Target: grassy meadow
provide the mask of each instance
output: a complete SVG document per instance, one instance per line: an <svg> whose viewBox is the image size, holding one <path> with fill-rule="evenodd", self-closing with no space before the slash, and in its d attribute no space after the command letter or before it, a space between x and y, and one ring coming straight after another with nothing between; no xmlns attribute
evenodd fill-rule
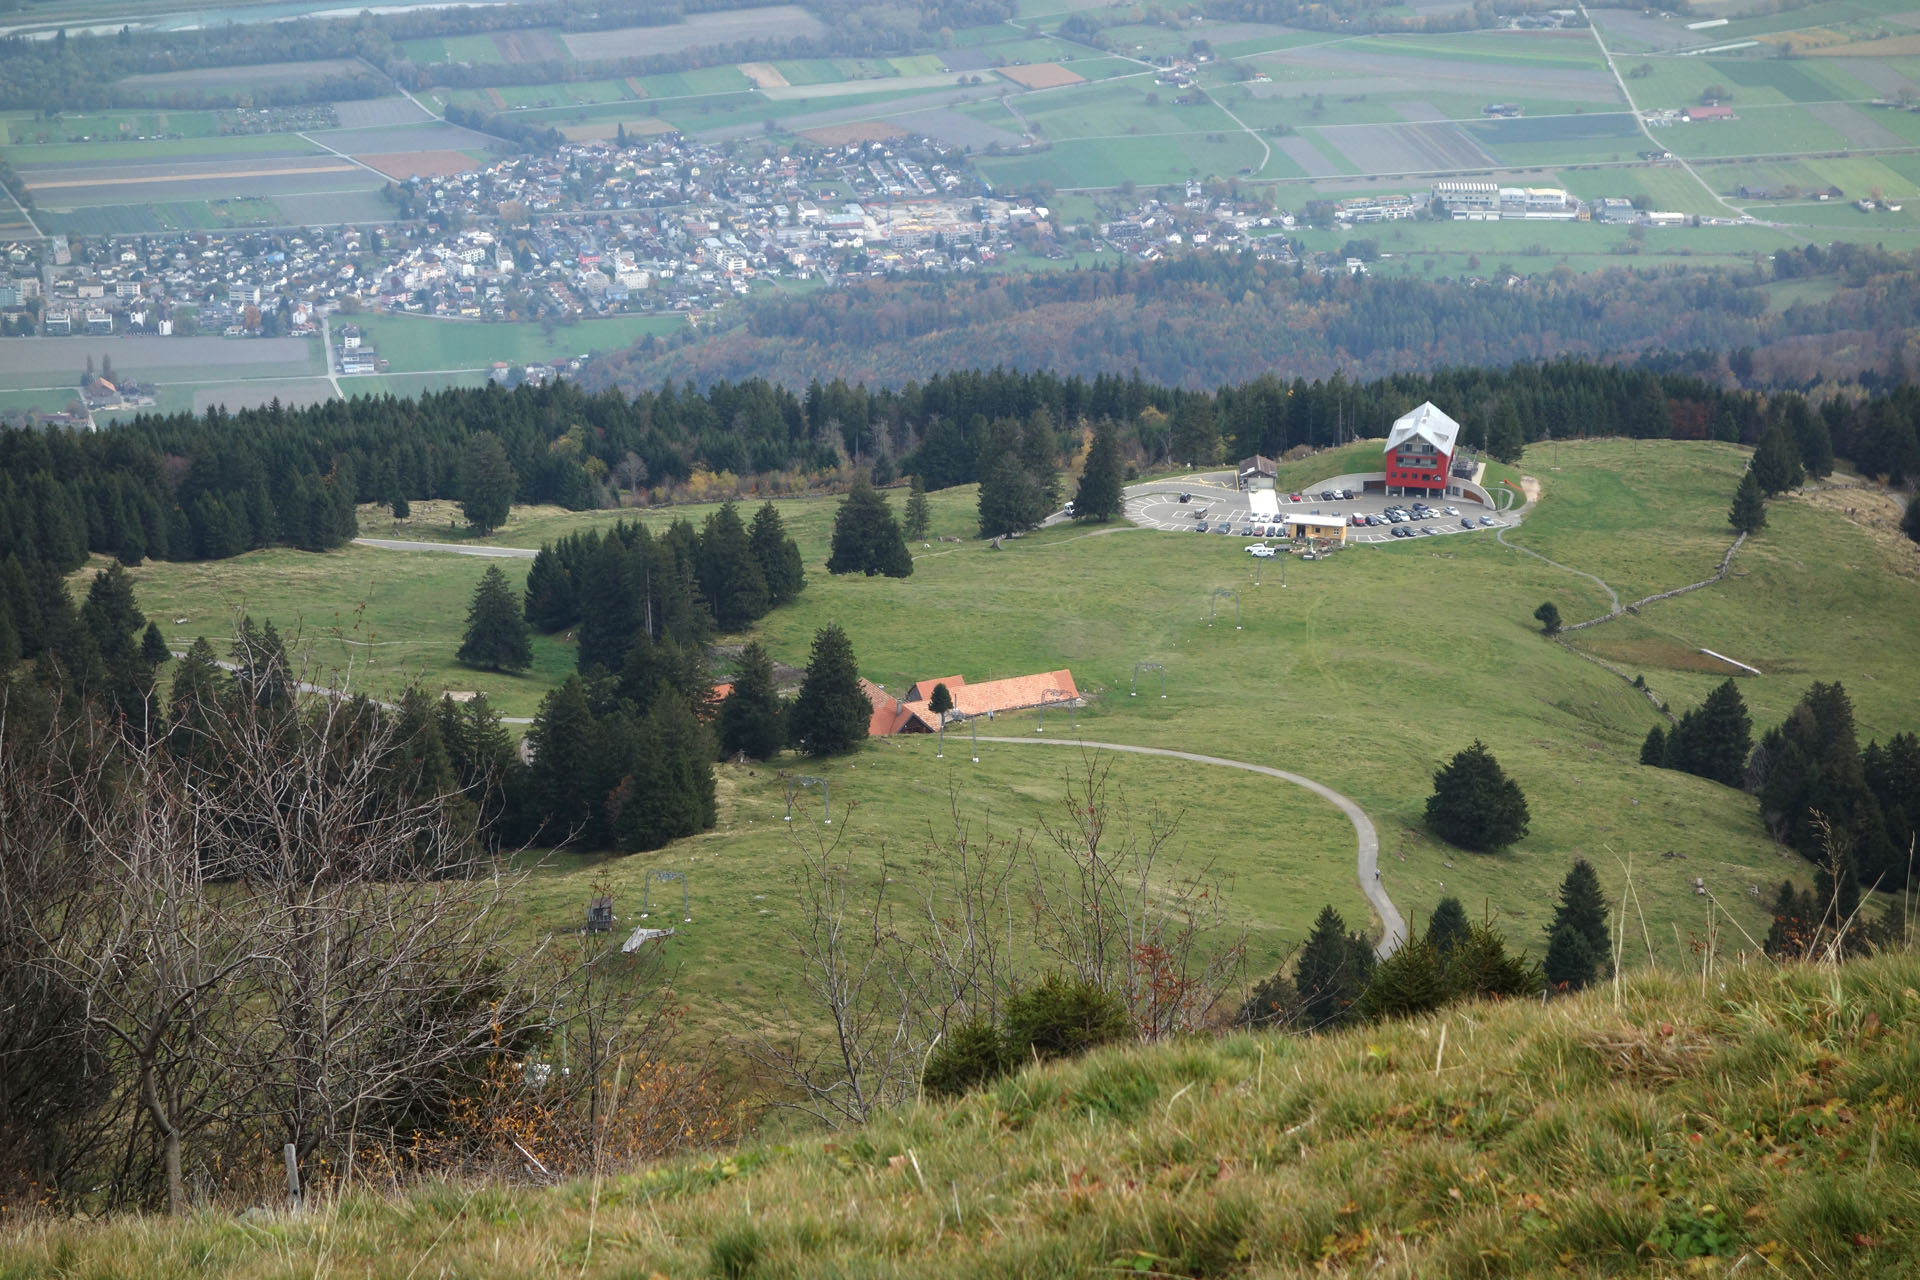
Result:
<svg viewBox="0 0 1920 1280"><path fill-rule="evenodd" d="M1755 964L1647 975L1541 1008L1528 1002L1478 1006L1321 1037L1257 1035L1103 1051L1079 1061L1032 1067L956 1102L910 1105L857 1132L685 1156L630 1173L543 1186L435 1183L388 1195L359 1192L293 1217L257 1210L240 1223L222 1214L33 1226L9 1242L13 1273L262 1280L282 1276L793 1276L1051 1277L1100 1275L1301 1277L1363 1274L1388 1280L1691 1274L1910 1276L1920 1261L1911 1215L1920 1190L1913 1037L1920 1028L1920 964L1909 952L1831 970Z"/></svg>
<svg viewBox="0 0 1920 1280"><path fill-rule="evenodd" d="M775 661L803 666L813 632L831 619L847 628L864 675L895 691L920 678L958 673L975 680L1067 667L1090 702L1077 716L1082 739L1182 749L1303 772L1356 799L1380 828L1385 888L1415 923L1446 893L1495 918L1537 955L1557 884L1575 856L1591 859L1616 899L1633 871L1632 958L1680 961L1709 921L1697 876L1750 935L1765 929L1760 893L1808 868L1770 842L1749 797L1685 775L1638 766L1638 746L1659 715L1643 693L1575 648L1642 675L1655 695L1683 710L1722 678L1696 650L1714 647L1769 673L1742 683L1758 730L1777 722L1813 679L1843 679L1854 696L1862 740L1915 727L1914 631L1891 623L1920 614L1915 550L1876 536L1831 507L1781 499L1726 582L1554 644L1540 637L1531 612L1550 598L1571 622L1607 611L1600 587L1481 534L1349 550L1323 562L1254 566L1235 540L1063 526L990 548L971 540L922 544L911 579L832 579L823 572L834 499L804 497L780 503L810 570L807 591L759 625ZM844 855L869 868L925 851L930 824L949 823L952 786L969 821L1029 829L1060 804L1074 749L982 743L981 760L914 736L873 742L847 759L721 767L718 829L650 855L611 859L558 855L539 871L523 920L530 937L572 926L597 876L608 875L630 920L649 868L691 869L695 919L669 947L689 995L742 1008L777 1000L786 871L793 864L779 768L826 776ZM357 687L387 690L416 675L431 689L482 689L506 715L527 715L572 665L566 637L539 638L534 671L517 678L468 672L451 661L482 562L469 557L351 548L321 557L275 549L215 565L144 564L136 573L138 597L178 646L203 630L219 644L237 607L298 634L320 673L350 666ZM1708 576L1731 540L1723 518L1743 457L1732 445L1599 441L1533 447L1517 470L1541 479L1544 496L1512 541L1607 580L1626 601ZM1283 785L1200 764L1128 760L1116 765L1112 790L1133 812L1185 810L1175 852L1181 866L1218 865L1261 964L1285 951L1329 900L1361 925L1350 833L1331 807ZM1514 849L1492 856L1455 852L1426 834L1421 817L1433 770L1475 737L1485 741L1529 795L1532 830ZM487 542L523 546L619 518L701 520L711 506L622 513L521 509ZM444 504L421 504L406 526L364 510L366 535L463 540ZM974 491L932 494L934 537L971 535ZM1376 443L1285 464L1289 488L1357 466ZM999 718L991 734L1058 741L1070 735L1057 709L1040 727L1032 713ZM1164 663L1169 697L1128 697L1135 662ZM1237 591L1244 630L1207 622L1214 589Z"/></svg>

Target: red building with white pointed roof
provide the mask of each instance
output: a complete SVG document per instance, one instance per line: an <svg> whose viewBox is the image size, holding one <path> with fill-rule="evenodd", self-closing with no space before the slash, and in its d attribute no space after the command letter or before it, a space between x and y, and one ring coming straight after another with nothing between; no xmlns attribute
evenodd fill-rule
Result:
<svg viewBox="0 0 1920 1280"><path fill-rule="evenodd" d="M1461 426L1429 401L1395 421L1384 447L1384 483L1388 494L1443 495L1448 487L1450 466L1456 449Z"/></svg>

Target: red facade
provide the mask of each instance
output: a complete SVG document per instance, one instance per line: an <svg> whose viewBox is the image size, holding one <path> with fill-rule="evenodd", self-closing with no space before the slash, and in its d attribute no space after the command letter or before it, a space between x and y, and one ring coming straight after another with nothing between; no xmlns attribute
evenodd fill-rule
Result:
<svg viewBox="0 0 1920 1280"><path fill-rule="evenodd" d="M1425 488L1431 493L1444 493L1452 455L1440 452L1431 443L1416 437L1404 442L1385 455L1385 484L1391 488Z"/></svg>

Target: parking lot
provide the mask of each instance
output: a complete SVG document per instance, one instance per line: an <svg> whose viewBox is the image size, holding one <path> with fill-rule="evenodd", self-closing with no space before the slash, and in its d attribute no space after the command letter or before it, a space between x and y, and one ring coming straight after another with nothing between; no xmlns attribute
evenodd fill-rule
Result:
<svg viewBox="0 0 1920 1280"><path fill-rule="evenodd" d="M1363 493L1343 488L1277 494L1279 518L1292 514L1317 514L1344 518L1348 545L1397 542L1427 537L1497 530L1516 523L1511 517L1462 498L1413 499ZM1206 534L1255 539L1285 539L1288 533L1276 518L1252 513L1250 495L1204 476L1182 481L1157 481L1128 488L1125 503L1126 516L1135 524L1168 532L1193 532L1205 523ZM1416 501L1427 501L1434 514L1390 524L1385 515L1389 508L1411 509ZM1374 517L1378 524L1353 526L1353 516ZM1343 490L1355 494L1351 499L1340 495ZM1334 486L1347 478L1326 482Z"/></svg>

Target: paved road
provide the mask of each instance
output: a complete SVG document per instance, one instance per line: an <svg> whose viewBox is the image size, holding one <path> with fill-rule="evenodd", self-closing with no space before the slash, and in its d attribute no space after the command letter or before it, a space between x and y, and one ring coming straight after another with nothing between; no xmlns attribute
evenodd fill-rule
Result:
<svg viewBox="0 0 1920 1280"><path fill-rule="evenodd" d="M1353 825L1357 839L1357 871L1360 887L1384 925L1382 937L1375 950L1381 957L1390 954L1407 940L1406 922L1385 892L1379 878L1377 833L1369 818L1355 802L1323 784L1297 774L1261 765L1177 750L1065 738L981 737L979 741L1018 745L1062 745L1172 758L1210 765L1235 768L1276 778L1309 790L1338 807Z"/></svg>
<svg viewBox="0 0 1920 1280"><path fill-rule="evenodd" d="M533 559L538 555L538 549L469 545L433 542L364 538L355 538L353 544L386 550L437 552L490 558Z"/></svg>

